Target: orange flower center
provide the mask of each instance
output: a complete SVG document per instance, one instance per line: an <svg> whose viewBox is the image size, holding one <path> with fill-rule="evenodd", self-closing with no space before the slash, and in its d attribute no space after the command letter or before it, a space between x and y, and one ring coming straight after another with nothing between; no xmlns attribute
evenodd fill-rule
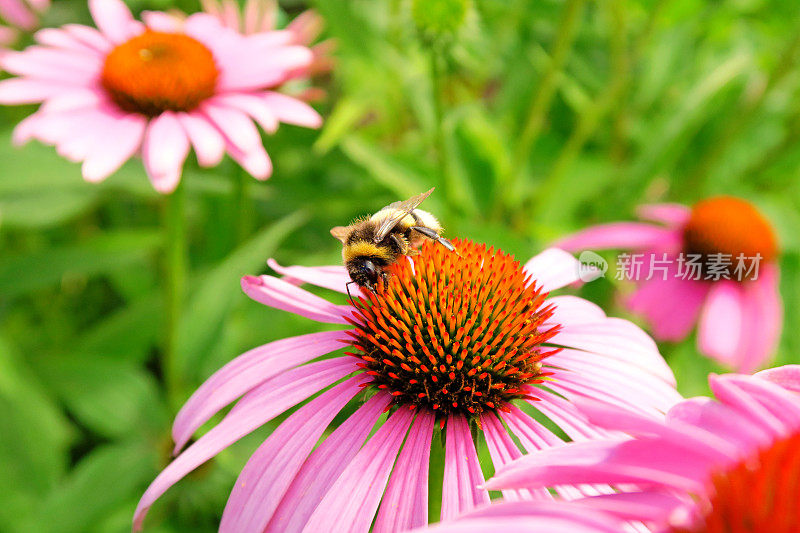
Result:
<svg viewBox="0 0 800 533"><path fill-rule="evenodd" d="M545 294L538 290L511 255L467 241L455 241L458 255L434 243L426 243L415 257L401 259L390 267L390 278L386 284L380 283L375 293L354 301L352 345L365 370L372 378L371 385L391 393L395 398L395 404L434 410L442 419L452 412L475 417L488 410L505 410L510 400L529 397L529 385L543 382L542 359L558 351L541 345L557 333L558 326L543 328L543 323L552 316L553 307L544 305Z"/></svg>
<svg viewBox="0 0 800 533"><path fill-rule="evenodd" d="M693 528L685 529L675 528L674 533L709 533L716 532L739 533L797 533L800 529L800 431L787 438L779 440L753 457L749 458L714 476L712 480L713 489L702 521Z"/></svg>
<svg viewBox="0 0 800 533"><path fill-rule="evenodd" d="M213 95L219 73L210 50L200 42L186 35L151 31L149 30L113 48L106 58L102 73L101 83L113 101L123 110L150 116L155 116L165 111L192 111L203 101Z"/></svg>
<svg viewBox="0 0 800 533"><path fill-rule="evenodd" d="M740 199L726 196L721 196L708 199L697 203L692 210L689 220L683 230L684 252L688 254L696 254L702 257L701 263L708 269L713 262L719 265L729 264L727 273L732 274L740 257L748 267L754 261L772 261L777 253L777 244L771 225L750 203ZM750 276L754 275L755 270L751 269Z"/></svg>

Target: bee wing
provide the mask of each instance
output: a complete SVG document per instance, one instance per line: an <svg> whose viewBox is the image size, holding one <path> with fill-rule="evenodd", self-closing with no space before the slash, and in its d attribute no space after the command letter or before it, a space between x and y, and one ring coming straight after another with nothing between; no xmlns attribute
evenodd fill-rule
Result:
<svg viewBox="0 0 800 533"><path fill-rule="evenodd" d="M386 217L381 223L374 238L375 243L381 242L389 233L404 217L410 213L417 207L433 192L434 188L404 201L395 202L381 209L381 211L387 210L394 211L391 215Z"/></svg>
<svg viewBox="0 0 800 533"><path fill-rule="evenodd" d="M330 230L331 235L344 244L351 230L347 227L341 226L337 226Z"/></svg>

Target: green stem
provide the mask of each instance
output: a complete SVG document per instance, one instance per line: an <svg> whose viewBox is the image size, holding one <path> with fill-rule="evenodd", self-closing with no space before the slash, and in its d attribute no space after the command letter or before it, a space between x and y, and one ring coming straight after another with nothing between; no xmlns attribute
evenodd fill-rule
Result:
<svg viewBox="0 0 800 533"><path fill-rule="evenodd" d="M522 130L512 158L511 170L516 177L512 176L512 180L517 186L508 188L508 192L517 197L519 181L523 173L523 167L540 133L557 87L557 83L566 63L572 46L585 0L567 0L553 46L549 63L539 82L539 86L531 102L526 121Z"/></svg>
<svg viewBox="0 0 800 533"><path fill-rule="evenodd" d="M253 206L249 198L249 189L251 177L244 169L239 169L234 178L231 207L233 209L232 218L233 244L232 249L245 241L250 233L252 225Z"/></svg>
<svg viewBox="0 0 800 533"><path fill-rule="evenodd" d="M164 197L163 228L166 233L164 255L165 329L162 370L167 390L168 399L172 407L178 407L183 399L183 370L180 363L178 347L178 336L185 286L187 255L185 208L185 193L182 181L173 193Z"/></svg>

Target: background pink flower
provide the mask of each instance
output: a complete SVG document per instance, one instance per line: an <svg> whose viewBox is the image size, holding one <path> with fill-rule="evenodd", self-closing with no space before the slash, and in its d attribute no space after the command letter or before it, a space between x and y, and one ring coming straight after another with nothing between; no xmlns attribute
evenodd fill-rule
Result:
<svg viewBox="0 0 800 533"><path fill-rule="evenodd" d="M430 445L436 426L443 427L445 444L442 516L443 520L490 502L470 429L477 427L485 438L495 469L523 455L512 435L531 453L564 442L529 414L535 409L577 441L610 435L586 422L570 402L577 397L600 399L655 420L680 398L674 389L674 379L652 340L630 322L607 317L597 306L573 296L546 297L545 292L575 282L578 274L577 260L559 249L545 250L522 267L510 256L467 241L456 242L459 255L428 243L417 257L394 264L388 286L347 305L335 305L296 286L304 281L345 294L348 276L343 267L281 267L273 261L269 264L286 278L246 276L242 281L244 291L258 302L324 323L353 325L352 330L319 332L280 340L247 352L229 363L203 384L179 412L172 431L178 452L198 429L228 404L241 398L223 420L179 455L148 488L138 505L134 525L139 528L150 505L177 480L246 434L313 395L323 392L285 420L252 456L234 486L222 518L221 531L335 531L368 531L374 519L374 531L398 531L427 524ZM351 400L365 402L315 449L315 445L338 412ZM550 500L548 490L505 490L506 499ZM596 493L609 487L560 487L565 498ZM351 350L344 355L312 362L344 345ZM385 411L392 413L370 439L370 431Z"/></svg>
<svg viewBox="0 0 800 533"><path fill-rule="evenodd" d="M121 0L91 0L89 5L98 29L71 24L58 29L44 29L35 34L39 44L18 53L8 53L1 62L4 69L20 77L0 82L0 104L42 103L39 110L19 124L14 133L14 141L21 144L33 138L55 146L59 154L72 161L82 161L84 179L95 182L105 179L133 155L140 154L152 183L159 192L170 192L177 186L185 159L193 146L200 166L217 166L226 152L255 178L266 179L273 169L254 121L270 134L283 122L317 128L322 118L304 102L271 90L294 76L314 60L309 48L292 43L292 36L280 33L243 36L222 26L215 18L202 13L189 16L183 24L176 24L175 18L158 12L144 13L144 23L136 21Z"/></svg>
<svg viewBox="0 0 800 533"><path fill-rule="evenodd" d="M676 341L685 338L698 321L698 347L701 352L734 369L749 372L766 363L775 352L782 328L782 303L778 292L779 272L777 261L777 245L771 225L749 202L731 197L715 197L698 203L692 208L674 204L646 205L639 210L641 218L655 222L622 222L596 226L579 232L558 242L556 246L569 251L608 249L622 249L643 253L641 276L636 292L625 302L631 310L642 315L648 322L656 339ZM714 254L727 254L732 264L723 268L723 275L711 281L717 274L709 272ZM651 260L668 264L666 274L656 273L648 280L645 273ZM758 262L745 260L744 267L758 267L748 275L743 269L742 281L736 269L739 254L746 258L761 256ZM692 272L692 266L680 260L680 253L686 258L691 254L702 257L699 268Z"/></svg>
<svg viewBox="0 0 800 533"><path fill-rule="evenodd" d="M522 458L501 469L486 485L491 488L516 489L579 483L610 483L620 492L575 500L577 514L584 505L621 520L641 521L654 531L691 532L795 532L800 521L800 418L800 365L790 365L761 372L753 376L733 374L710 377L709 381L717 400L701 397L680 402L669 411L666 422L658 422L601 402L580 402L580 409L590 421L609 431L622 431L636 438L605 439L569 444ZM537 515L538 511L527 509L526 513Z"/></svg>
<svg viewBox="0 0 800 533"><path fill-rule="evenodd" d="M18 32L17 30L30 31L34 30L38 24L39 15L47 9L50 4L49 0L0 0L0 22L5 22L7 26L0 25L0 58L4 53L3 48L11 45L16 41Z"/></svg>

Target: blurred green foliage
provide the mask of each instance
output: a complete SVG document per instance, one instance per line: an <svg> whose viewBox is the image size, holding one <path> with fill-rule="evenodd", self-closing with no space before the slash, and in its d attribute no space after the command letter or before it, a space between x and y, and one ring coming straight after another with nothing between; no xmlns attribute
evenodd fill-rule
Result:
<svg viewBox="0 0 800 533"><path fill-rule="evenodd" d="M319 107L327 122L319 133L287 126L264 141L275 162L275 174L267 183L248 182L239 195L240 171L230 160L211 170L200 170L190 156L184 172L189 246L188 288L177 338L183 398L223 363L252 346L319 327L250 301L239 290L239 276L266 271L265 260L274 256L281 264L336 264L341 250L327 229L436 185L437 191L424 206L441 217L449 235L484 241L527 259L555 238L589 224L631 218L636 204L665 200L691 203L707 195L726 193L751 199L770 217L779 232L786 321L778 362L798 361L800 347L791 332L800 327L800 97L800 25L794 0L473 0L460 23L446 43L431 43L415 25L411 0L318 0L315 4L337 46L334 73L319 82L329 93ZM83 182L78 168L41 145L11 148L10 130L30 109L0 109L0 412L1 531L128 531L135 501L169 457L169 426L176 407L167 401L158 360L163 336L161 198L152 190L136 160L98 186ZM152 531L214 531L231 485L250 452L280 419L226 451L171 490L147 518ZM707 393L706 373L722 370L697 354L693 340L662 347L686 395ZM89 22L85 2L56 0L44 23ZM580 292L620 316L614 280L586 285ZM131 0L132 9L199 8L195 1ZM289 18L308 6L301 1L281 3Z"/></svg>

